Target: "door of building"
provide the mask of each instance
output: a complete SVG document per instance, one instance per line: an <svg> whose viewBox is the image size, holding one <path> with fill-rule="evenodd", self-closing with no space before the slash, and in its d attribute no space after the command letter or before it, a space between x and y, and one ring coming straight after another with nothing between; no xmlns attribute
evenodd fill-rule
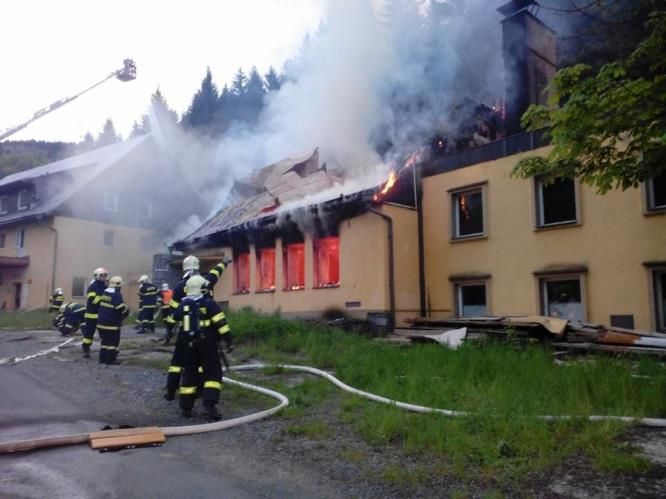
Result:
<svg viewBox="0 0 666 499"><path fill-rule="evenodd" d="M14 284L15 289L14 302L14 309L17 310L21 308L21 299L22 283L18 282Z"/></svg>

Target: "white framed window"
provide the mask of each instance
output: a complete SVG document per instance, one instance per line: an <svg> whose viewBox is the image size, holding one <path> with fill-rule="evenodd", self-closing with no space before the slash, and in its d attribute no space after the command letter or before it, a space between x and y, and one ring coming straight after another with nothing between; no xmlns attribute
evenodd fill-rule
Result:
<svg viewBox="0 0 666 499"><path fill-rule="evenodd" d="M138 203L138 213L141 218L152 218L152 201L144 199L140 199Z"/></svg>
<svg viewBox="0 0 666 499"><path fill-rule="evenodd" d="M109 247L114 247L115 239L115 231L105 230L104 233L104 246Z"/></svg>
<svg viewBox="0 0 666 499"><path fill-rule="evenodd" d="M647 207L648 211L666 211L666 172L646 181L647 199Z"/></svg>
<svg viewBox="0 0 666 499"><path fill-rule="evenodd" d="M104 192L104 210L111 212L118 212L118 195L114 193Z"/></svg>
<svg viewBox="0 0 666 499"><path fill-rule="evenodd" d="M16 230L16 248L24 248L25 246L25 228L21 228Z"/></svg>
<svg viewBox="0 0 666 499"><path fill-rule="evenodd" d="M450 191L451 195L452 215L452 238L455 239L484 236L486 232L485 213L485 185L477 185L477 186Z"/></svg>
<svg viewBox="0 0 666 499"><path fill-rule="evenodd" d="M0 214L4 214L8 213L8 200L9 202L8 196L4 195L0 197Z"/></svg>
<svg viewBox="0 0 666 499"><path fill-rule="evenodd" d="M26 210L30 208L31 198L31 193L27 190L21 190L18 195L18 199L17 210L21 211L22 210Z"/></svg>
<svg viewBox="0 0 666 499"><path fill-rule="evenodd" d="M561 274L561 275L540 276L540 285L541 313L544 315L568 320L585 322L586 318L586 306L584 296L584 292L583 279L581 274Z"/></svg>
<svg viewBox="0 0 666 499"><path fill-rule="evenodd" d="M454 282L455 306L455 312L458 317L479 317L488 315L488 305L487 282L484 280L479 280L475 281Z"/></svg>
<svg viewBox="0 0 666 499"><path fill-rule="evenodd" d="M536 184L537 227L545 227L578 223L577 191L576 182L572 179L556 179L550 183L545 183L543 179L538 178L535 180Z"/></svg>

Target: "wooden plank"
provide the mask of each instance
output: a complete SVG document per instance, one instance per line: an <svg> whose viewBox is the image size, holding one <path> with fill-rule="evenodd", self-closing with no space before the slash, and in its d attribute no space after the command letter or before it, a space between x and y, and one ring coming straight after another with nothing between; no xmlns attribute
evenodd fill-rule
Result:
<svg viewBox="0 0 666 499"><path fill-rule="evenodd" d="M149 432L141 434L103 438L91 439L90 444L92 449L99 449L123 447L165 442L166 438L163 432L159 431L155 432Z"/></svg>
<svg viewBox="0 0 666 499"><path fill-rule="evenodd" d="M111 430L107 430L96 432L90 433L89 436L91 440L95 439L116 437L123 436L128 436L141 434L153 432L161 432L161 429L158 427L139 427L137 428L131 428Z"/></svg>

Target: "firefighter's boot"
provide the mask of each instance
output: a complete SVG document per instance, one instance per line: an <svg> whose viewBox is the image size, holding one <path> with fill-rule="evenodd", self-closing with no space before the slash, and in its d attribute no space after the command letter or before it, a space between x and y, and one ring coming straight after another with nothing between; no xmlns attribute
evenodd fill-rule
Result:
<svg viewBox="0 0 666 499"><path fill-rule="evenodd" d="M205 406L205 409L206 413L211 420L218 421L222 419L221 415L217 409L217 407L213 405L209 405L211 406Z"/></svg>

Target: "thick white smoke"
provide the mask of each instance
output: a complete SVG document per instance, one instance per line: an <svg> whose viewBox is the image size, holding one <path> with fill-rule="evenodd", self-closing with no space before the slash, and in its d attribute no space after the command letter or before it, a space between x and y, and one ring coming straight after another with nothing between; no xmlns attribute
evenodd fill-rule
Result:
<svg viewBox="0 0 666 499"><path fill-rule="evenodd" d="M457 124L452 108L465 97L491 105L494 97L502 95L503 83L500 16L495 9L502 1L474 0L329 0L322 25L303 45L300 53L285 68L285 80L280 90L269 94L259 124L252 129L234 128L218 141L204 140L189 133L168 140L158 137L170 160L188 173L193 185L209 203L211 215L230 202L228 195L234 179L241 179L253 170L288 157L302 156L319 147L321 160L330 167L343 171L346 177L373 176L378 180L384 177L388 168L385 163L398 160L420 146L435 133L454 129Z"/></svg>

